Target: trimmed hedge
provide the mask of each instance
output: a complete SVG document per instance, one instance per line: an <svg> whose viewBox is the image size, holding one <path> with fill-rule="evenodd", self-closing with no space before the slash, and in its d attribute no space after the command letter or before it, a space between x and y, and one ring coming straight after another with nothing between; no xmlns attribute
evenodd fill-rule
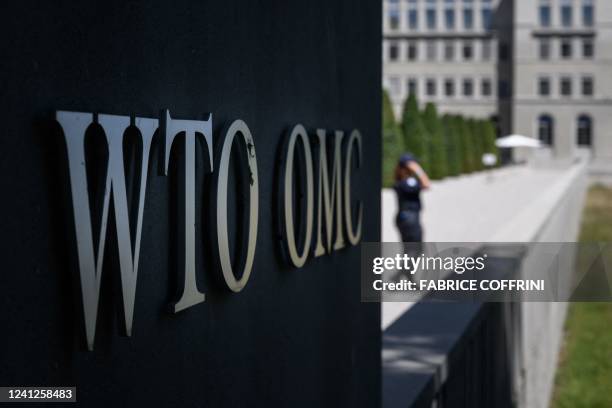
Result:
<svg viewBox="0 0 612 408"><path fill-rule="evenodd" d="M442 124L438 116L436 106L432 103L428 103L423 114L423 119L429 138L429 150L430 160L429 164L430 168L430 177L435 180L442 179L448 175L447 158L446 144Z"/></svg>
<svg viewBox="0 0 612 408"><path fill-rule="evenodd" d="M491 121L446 114L440 117L434 104L428 102L423 112L419 111L418 102L413 94L405 101L400 124L396 122L391 101L386 91L382 92L382 134L383 166L382 183L384 187L392 187L394 170L400 155L406 152L412 153L432 179L438 180L446 177L470 173L484 169L482 158L484 153L494 153L499 158L499 152L495 144L495 127Z"/></svg>
<svg viewBox="0 0 612 408"><path fill-rule="evenodd" d="M411 94L409 98L405 101L402 117L402 127L404 138L404 145L405 149L413 154L426 172L430 173L430 155L429 136L422 120L417 101L415 96Z"/></svg>
<svg viewBox="0 0 612 408"><path fill-rule="evenodd" d="M385 188L393 185L394 181L394 169L398 161L399 156L405 152L403 136L400 126L396 122L391 102L387 92L383 90L382 99L382 145L383 157L382 184Z"/></svg>
<svg viewBox="0 0 612 408"><path fill-rule="evenodd" d="M446 114L442 119L446 150L447 160L447 176L456 176L462 173L462 156L460 134L455 124L456 119L454 116Z"/></svg>

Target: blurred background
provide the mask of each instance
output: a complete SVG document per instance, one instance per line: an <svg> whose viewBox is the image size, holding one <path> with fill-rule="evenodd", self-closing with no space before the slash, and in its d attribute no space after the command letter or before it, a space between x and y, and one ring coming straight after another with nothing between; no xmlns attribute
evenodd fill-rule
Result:
<svg viewBox="0 0 612 408"><path fill-rule="evenodd" d="M383 0L382 185L382 242L402 241L400 216L406 201L397 172L402 154L409 152L431 180L431 185L414 173L420 187L418 212L424 242L609 242L612 236L612 16L612 2L605 0ZM593 303L522 304L484 312L479 308L394 302L382 304L383 350L383 397L385 406L400 406L408 400L415 406L612 407L612 359L612 305ZM522 267L528 267L535 254L526 254Z"/></svg>

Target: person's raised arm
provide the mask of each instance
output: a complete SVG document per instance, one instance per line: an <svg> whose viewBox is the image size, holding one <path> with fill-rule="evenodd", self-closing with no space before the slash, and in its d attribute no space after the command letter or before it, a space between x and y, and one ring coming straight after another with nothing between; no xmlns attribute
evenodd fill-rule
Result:
<svg viewBox="0 0 612 408"><path fill-rule="evenodd" d="M410 170L417 176L421 184L423 189L427 189L431 187L431 182L428 176L421 166L415 161L410 161L407 166Z"/></svg>

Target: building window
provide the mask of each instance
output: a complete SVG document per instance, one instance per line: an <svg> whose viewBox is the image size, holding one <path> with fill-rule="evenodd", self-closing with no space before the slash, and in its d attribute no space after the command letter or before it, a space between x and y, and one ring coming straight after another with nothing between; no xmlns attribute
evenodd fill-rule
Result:
<svg viewBox="0 0 612 408"><path fill-rule="evenodd" d="M392 61L397 61L399 58L399 47L397 43L391 43L389 46L389 60Z"/></svg>
<svg viewBox="0 0 612 408"><path fill-rule="evenodd" d="M550 58L551 48L550 43L550 39L546 38L542 38L544 39L540 39L539 46L539 51L540 59L545 60L551 59Z"/></svg>
<svg viewBox="0 0 612 408"><path fill-rule="evenodd" d="M481 11L482 15L482 20L483 28L486 30L490 30L492 26L492 12L490 4L488 6L485 2Z"/></svg>
<svg viewBox="0 0 612 408"><path fill-rule="evenodd" d="M589 59L594 57L594 43L592 38L584 38L583 41L582 45L583 57L585 58L589 58Z"/></svg>
<svg viewBox="0 0 612 408"><path fill-rule="evenodd" d="M445 94L448 97L453 97L455 94L455 84L453 79L446 79L444 84Z"/></svg>
<svg viewBox="0 0 612 408"><path fill-rule="evenodd" d="M577 128L577 144L580 146L592 146L592 119L587 115L582 115L578 117Z"/></svg>
<svg viewBox="0 0 612 408"><path fill-rule="evenodd" d="M482 59L486 61L490 60L491 59L492 51L492 44L491 40L487 39L486 39L482 41Z"/></svg>
<svg viewBox="0 0 612 408"><path fill-rule="evenodd" d="M490 79L483 79L481 85L481 90L482 96L486 97L490 97L492 94L492 83Z"/></svg>
<svg viewBox="0 0 612 408"><path fill-rule="evenodd" d="M554 123L553 118L549 115L541 115L538 119L538 136L540 141L545 145L552 146L554 142Z"/></svg>
<svg viewBox="0 0 612 408"><path fill-rule="evenodd" d="M473 95L473 81L470 79L464 79L463 84L463 95L467 97L472 97Z"/></svg>
<svg viewBox="0 0 612 408"><path fill-rule="evenodd" d="M436 61L437 59L437 44L436 40L428 40L426 44L426 52L427 60L430 61Z"/></svg>
<svg viewBox="0 0 612 408"><path fill-rule="evenodd" d="M414 78L409 78L408 81L407 92L408 90L408 95L413 95L417 96L418 94L417 80Z"/></svg>
<svg viewBox="0 0 612 408"><path fill-rule="evenodd" d="M562 39L561 44L561 54L562 58L567 59L571 58L572 56L572 43L570 38L565 38L567 39Z"/></svg>
<svg viewBox="0 0 612 408"><path fill-rule="evenodd" d="M408 25L409 29L414 30L418 29L418 11L415 9L412 9L408 10Z"/></svg>
<svg viewBox="0 0 612 408"><path fill-rule="evenodd" d="M549 97L551 93L550 80L549 78L540 78L538 82L538 92L540 96L545 97Z"/></svg>
<svg viewBox="0 0 612 408"><path fill-rule="evenodd" d="M463 11L463 19L464 29L469 30L473 29L474 25L473 10L471 7L465 7Z"/></svg>
<svg viewBox="0 0 612 408"><path fill-rule="evenodd" d="M455 12L453 8L449 8L445 9L445 25L447 30L453 30L455 27Z"/></svg>
<svg viewBox="0 0 612 408"><path fill-rule="evenodd" d="M455 43L452 41L448 41L445 43L444 50L444 56L446 61L453 61L455 58Z"/></svg>
<svg viewBox="0 0 612 408"><path fill-rule="evenodd" d="M427 0L426 9L426 20L427 28L430 30L435 30L437 27L437 23L436 4L435 0Z"/></svg>
<svg viewBox="0 0 612 408"><path fill-rule="evenodd" d="M590 76L586 76L582 78L582 94L583 96L590 97L594 95L594 81L592 77Z"/></svg>
<svg viewBox="0 0 612 408"><path fill-rule="evenodd" d="M467 40L466 39L463 43L462 52L464 61L465 60L472 60L473 56L473 45L471 41Z"/></svg>
<svg viewBox="0 0 612 408"><path fill-rule="evenodd" d="M594 11L593 0L583 0L582 11L582 22L584 26L588 27L592 27L594 24Z"/></svg>
<svg viewBox="0 0 612 408"><path fill-rule="evenodd" d="M561 96L568 97L572 96L572 81L570 77L562 77L560 81L560 92Z"/></svg>
<svg viewBox="0 0 612 408"><path fill-rule="evenodd" d="M573 9L572 0L561 0L561 6L560 10L561 14L561 25L564 27L571 27L573 22Z"/></svg>
<svg viewBox="0 0 612 408"><path fill-rule="evenodd" d="M418 48L416 43L414 42L409 42L407 46L407 59L410 61L416 61L418 58Z"/></svg>
<svg viewBox="0 0 612 408"><path fill-rule="evenodd" d="M436 82L435 80L430 78L431 79L427 79L426 84L426 92L427 96L433 97L436 96L437 91L436 88Z"/></svg>
<svg viewBox="0 0 612 408"><path fill-rule="evenodd" d="M436 28L436 10L434 9L429 9L426 11L427 27L430 30L435 30Z"/></svg>
<svg viewBox="0 0 612 408"><path fill-rule="evenodd" d="M389 26L391 30L396 30L399 28L400 22L400 18L399 11L396 7L389 9L388 14L389 22Z"/></svg>
<svg viewBox="0 0 612 408"><path fill-rule="evenodd" d="M545 27L550 27L551 25L551 9L550 4L548 0L542 0L540 1L539 12L539 18L540 26Z"/></svg>

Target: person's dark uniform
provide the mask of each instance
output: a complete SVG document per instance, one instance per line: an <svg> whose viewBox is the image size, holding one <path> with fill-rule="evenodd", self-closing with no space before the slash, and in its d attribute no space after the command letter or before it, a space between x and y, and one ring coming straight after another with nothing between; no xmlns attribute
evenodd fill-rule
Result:
<svg viewBox="0 0 612 408"><path fill-rule="evenodd" d="M422 242L422 229L420 221L421 202L420 195L422 188L420 180L416 176L411 176L403 180L396 182L394 186L398 199L398 213L396 219L396 223L402 237L402 242ZM405 155L400 160L406 162L414 160L413 156Z"/></svg>

